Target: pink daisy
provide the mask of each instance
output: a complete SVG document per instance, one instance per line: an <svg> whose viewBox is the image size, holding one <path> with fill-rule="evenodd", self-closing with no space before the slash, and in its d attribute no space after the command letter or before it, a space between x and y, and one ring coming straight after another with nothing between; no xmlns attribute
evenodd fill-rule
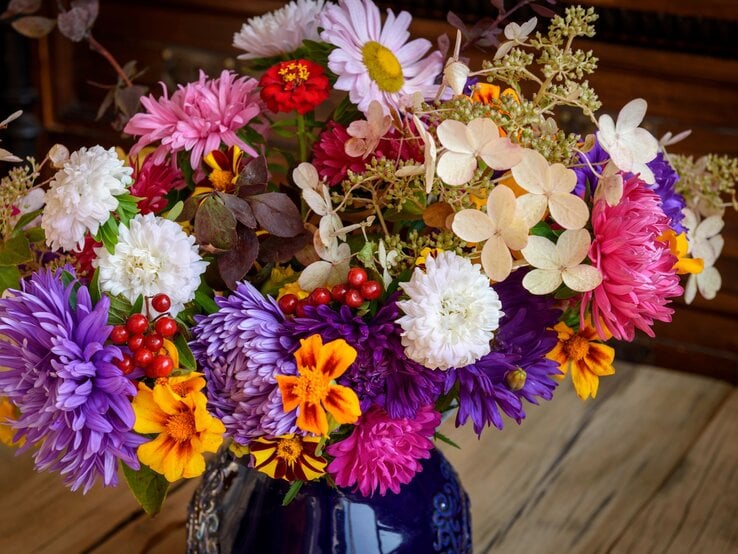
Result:
<svg viewBox="0 0 738 554"><path fill-rule="evenodd" d="M373 495L378 489L381 495L385 495L388 489L395 493L399 493L400 485L409 483L422 468L420 460L429 458L433 444L432 437L441 420L440 414L430 405L418 410L415 418L391 419L383 409L374 406L362 415L350 436L342 441L329 445L325 451L334 458L327 469L338 485L344 487L354 486L364 496Z"/></svg>
<svg viewBox="0 0 738 554"><path fill-rule="evenodd" d="M137 203L140 213L160 213L167 205L166 195L172 190L183 188L186 184L180 171L168 165L154 163L152 156L148 156L140 167L136 168L133 177L135 182L130 188L130 194L141 199Z"/></svg>
<svg viewBox="0 0 738 554"><path fill-rule="evenodd" d="M125 127L124 132L140 137L130 154L134 156L145 146L157 142L161 143L152 155L154 164L162 164L168 155L184 151L190 152L190 164L193 169L198 169L203 155L219 148L222 142L229 146L237 145L249 155L256 156L257 152L235 133L245 126L262 111L257 88L258 81L249 77L239 77L235 72L224 70L218 79L209 79L202 71L198 80L180 87L169 98L165 87L163 96L156 100L151 96L141 98L141 102L147 112L135 114Z"/></svg>
<svg viewBox="0 0 738 554"><path fill-rule="evenodd" d="M420 38L407 43L410 35L408 29L412 19L409 13L404 11L396 17L390 9L383 27L378 7L370 0L339 0L338 5L328 4L321 13L321 39L338 47L329 54L328 68L339 77L333 88L349 92L349 98L365 114L372 100L377 100L384 108L386 113L391 109L398 109L402 98L419 92L425 99L434 96L439 88L434 82L443 69L443 57L440 51L434 51L428 57L423 57L431 47L430 41Z"/></svg>
<svg viewBox="0 0 738 554"><path fill-rule="evenodd" d="M625 182L622 199L616 206L610 206L603 200L596 203L592 212L592 222L594 238L588 254L593 264L602 272L603 280L599 286L583 295L580 318L584 322L586 308L591 300L592 317L599 336L606 339L608 330L619 340L633 340L636 327L653 338L652 326L655 320L669 322L674 310L667 307L670 298L681 296L682 292L678 276L673 268L676 258L670 251L667 243L657 239L669 226L669 219L662 211L660 197L636 176Z"/></svg>

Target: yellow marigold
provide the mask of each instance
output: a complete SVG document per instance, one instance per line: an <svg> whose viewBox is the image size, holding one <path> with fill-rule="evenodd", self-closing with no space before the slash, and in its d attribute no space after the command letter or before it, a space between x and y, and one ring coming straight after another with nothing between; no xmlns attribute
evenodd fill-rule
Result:
<svg viewBox="0 0 738 554"><path fill-rule="evenodd" d="M301 437L297 435L284 435L274 439L262 438L256 439L250 442L250 452L253 457L253 468L277 479L285 479L289 481L299 480L306 481L316 479L325 474L326 459L316 454L316 450L321 440L319 437Z"/></svg>
<svg viewBox="0 0 738 554"><path fill-rule="evenodd" d="M17 442L14 441L15 431L11 425L12 421L16 420L19 414L17 408L11 401L6 398L0 398L0 442L8 446L14 446L19 447L23 445L26 439L23 437Z"/></svg>
<svg viewBox="0 0 738 554"><path fill-rule="evenodd" d="M205 385L205 380L200 373L192 373L188 375L157 380L152 390L145 383L139 383L138 393L132 402L136 418L134 430L142 434L157 434L156 438L139 446L137 451L140 461L155 471L164 475L168 481L173 482L181 478L191 478L201 475L205 470L204 452L216 452L223 440L224 424L206 410L207 399L202 390Z"/></svg>
<svg viewBox="0 0 738 554"><path fill-rule="evenodd" d="M596 331L588 322L576 333L563 322L559 322L554 328L558 335L558 341L547 357L559 363L561 371L566 373L570 366L573 385L579 398L585 400L590 396L595 399L598 390L599 382L599 377L614 374L615 370L612 365L614 358L614 348L595 340L599 338Z"/></svg>
<svg viewBox="0 0 738 554"><path fill-rule="evenodd" d="M294 281L283 286L279 290L278 295L278 299L287 294L292 294L296 295L298 299L306 298L310 294L302 289L301 289L297 281Z"/></svg>
<svg viewBox="0 0 738 554"><path fill-rule="evenodd" d="M415 259L415 265L424 269L426 261L429 256L434 258L444 251L444 250L440 248L436 248L424 247L421 251L419 256Z"/></svg>
<svg viewBox="0 0 738 554"><path fill-rule="evenodd" d="M701 258L693 258L688 255L688 243L686 233L677 234L674 230L669 229L661 234L659 240L667 243L672 254L677 257L677 261L674 267L678 274L698 274L702 272L704 268L704 260Z"/></svg>
<svg viewBox="0 0 738 554"><path fill-rule="evenodd" d="M329 429L326 412L330 413L338 424L356 422L361 414L358 397L354 391L347 387L335 384L333 380L339 377L351 366L357 355L356 350L342 339L338 339L323 345L320 335L316 334L301 340L301 346L295 353L299 376L280 375L276 377L282 396L284 411L289 412L298 408L297 423L298 428L319 435L327 436Z"/></svg>

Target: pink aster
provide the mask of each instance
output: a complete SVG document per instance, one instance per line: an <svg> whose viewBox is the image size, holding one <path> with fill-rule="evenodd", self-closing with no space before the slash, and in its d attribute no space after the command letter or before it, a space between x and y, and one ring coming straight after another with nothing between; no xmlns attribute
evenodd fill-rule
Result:
<svg viewBox="0 0 738 554"><path fill-rule="evenodd" d="M186 184L180 171L167 164L155 164L152 156L148 156L140 167L136 168L133 177L134 183L130 188L130 193L134 196L140 198L138 205L140 213L159 213L168 205L165 197L171 190L183 188Z"/></svg>
<svg viewBox="0 0 738 554"><path fill-rule="evenodd" d="M239 77L235 72L224 70L218 79L209 79L203 71L198 80L179 87L169 99L165 86L163 96L156 100L151 96L141 98L141 102L146 111L133 116L126 126L123 132L140 137L130 152L133 157L144 147L153 143L161 142L153 154L153 163L161 164L169 154L185 151L190 153L191 168L198 169L203 155L219 148L222 142L229 146L237 145L249 155L256 156L257 152L236 134L262 111L257 88L258 81L249 77Z"/></svg>
<svg viewBox="0 0 738 554"><path fill-rule="evenodd" d="M655 320L669 322L674 310L667 307L669 300L682 294L679 278L673 267L677 259L670 251L668 244L659 240L659 236L669 228L669 219L662 210L659 196L648 187L644 181L634 177L625 182L622 199L617 205L611 206L604 200L597 201L592 212L592 223L594 238L589 253L592 263L603 275L603 282L593 290L583 295L581 317L584 322L586 308L591 300L592 317L599 336L606 339L608 330L618 340L633 340L636 328L653 337L652 326Z"/></svg>
<svg viewBox="0 0 738 554"><path fill-rule="evenodd" d="M391 419L383 409L374 406L362 415L349 437L327 447L326 452L334 458L327 469L339 486L346 487L354 486L363 496L371 496L378 490L381 495L385 495L388 489L395 493L399 493L400 485L409 483L422 468L420 460L429 458L433 446L432 437L441 420L440 414L431 406L422 407L413 418Z"/></svg>

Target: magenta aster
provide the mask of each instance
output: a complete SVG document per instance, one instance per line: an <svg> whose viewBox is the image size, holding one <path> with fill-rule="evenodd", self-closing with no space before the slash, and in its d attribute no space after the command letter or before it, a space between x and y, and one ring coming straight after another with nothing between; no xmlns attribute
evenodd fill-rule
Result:
<svg viewBox="0 0 738 554"><path fill-rule="evenodd" d="M662 209L660 197L643 181L634 176L625 182L622 199L616 206L610 206L603 200L596 203L592 212L592 222L594 238L588 256L603 275L603 282L593 290L584 294L582 302L581 317L583 322L587 306L591 303L592 319L600 337L607 337L606 328L616 339L632 341L637 328L653 338L652 324L656 321L671 321L672 309L667 307L670 299L681 295L683 291L679 283L679 278L673 267L677 259L670 251L667 243L658 240L659 236L669 228L669 219Z"/></svg>
<svg viewBox="0 0 738 554"><path fill-rule="evenodd" d="M137 203L140 213L145 214L150 213L159 214L167 205L166 195L172 190L183 188L186 184L180 171L168 164L155 164L149 155L139 167L135 169L133 177L134 183L130 188L130 194L140 199Z"/></svg>
<svg viewBox="0 0 738 554"><path fill-rule="evenodd" d="M429 458L433 443L432 438L441 420L440 415L431 405L418 410L415 418L392 419L382 408L374 407L362 415L349 437L341 441L328 446L326 452L334 458L327 468L338 486L347 487L353 486L364 496L370 496L379 491L380 495L385 495L388 490L399 494L400 485L409 483L422 468L420 460Z"/></svg>
<svg viewBox="0 0 738 554"><path fill-rule="evenodd" d="M229 146L236 145L250 155L255 156L257 152L237 135L237 131L245 126L261 113L261 106L257 87L258 81L249 77L239 77L235 72L224 70L218 79L209 79L203 71L198 80L180 87L169 98L165 87L163 96L156 100L151 96L141 98L141 102L146 111L133 116L126 126L123 132L140 137L130 152L134 157L142 148L150 144L160 142L152 157L152 163L161 164L168 155L183 151L190 152L190 166L197 170L204 155L219 148L222 142Z"/></svg>

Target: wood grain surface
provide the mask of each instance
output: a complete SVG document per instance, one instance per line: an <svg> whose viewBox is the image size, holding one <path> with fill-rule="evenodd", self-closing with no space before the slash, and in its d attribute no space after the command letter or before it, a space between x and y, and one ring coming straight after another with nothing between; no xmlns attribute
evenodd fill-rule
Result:
<svg viewBox="0 0 738 554"><path fill-rule="evenodd" d="M475 553L677 553L704 554L738 552L738 393L734 387L717 380L620 362L617 375L602 381L599 398L581 403L567 380L561 385L554 400L541 407L531 406L523 426L510 421L502 432L489 428L479 440L470 427L455 429L451 420L441 430L461 446L460 450L441 444L471 497ZM34 473L29 455L14 457L8 448L0 446L0 553L141 553L164 554L184 552L186 507L197 482L180 483L169 496L164 511L152 520L139 511L126 488L95 489L85 496L68 492L55 475Z"/></svg>

